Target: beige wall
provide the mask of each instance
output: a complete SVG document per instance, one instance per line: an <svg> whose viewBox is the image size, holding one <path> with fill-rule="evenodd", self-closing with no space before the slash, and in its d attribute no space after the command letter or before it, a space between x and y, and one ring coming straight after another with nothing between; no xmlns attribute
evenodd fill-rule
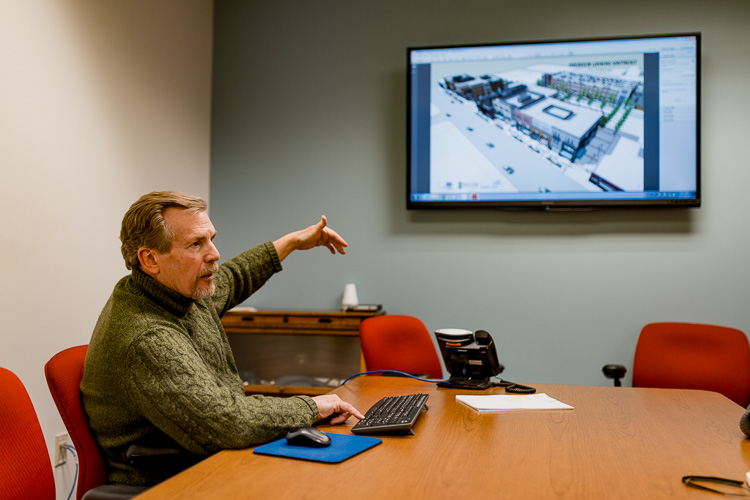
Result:
<svg viewBox="0 0 750 500"><path fill-rule="evenodd" d="M124 212L140 194L156 189L177 189L208 197L209 185L210 97L213 1L207 0L116 1L76 0L27 0L4 2L0 8L0 254L4 292L0 307L0 365L17 373L29 391L51 450L54 434L65 429L50 397L43 374L43 365L57 350L87 342L100 310L116 280L127 273L119 253L119 223ZM65 498L72 483L75 468L72 461L55 471L59 498Z"/></svg>

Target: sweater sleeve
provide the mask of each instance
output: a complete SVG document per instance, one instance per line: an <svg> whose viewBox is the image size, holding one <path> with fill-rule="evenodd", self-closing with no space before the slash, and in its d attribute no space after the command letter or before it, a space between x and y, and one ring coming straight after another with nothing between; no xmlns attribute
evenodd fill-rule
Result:
<svg viewBox="0 0 750 500"><path fill-rule="evenodd" d="M212 298L216 312L220 316L245 300L266 283L272 275L283 270L273 242L266 242L242 253L220 265L216 278L216 290Z"/></svg>
<svg viewBox="0 0 750 500"><path fill-rule="evenodd" d="M311 425L318 416L317 406L311 398L303 396L284 398L257 396L246 397L241 389L228 385L215 377L192 346L180 332L167 331L151 332L142 336L129 349L125 362L130 368L125 383L130 401L146 419L189 451L203 455L223 449L237 449L272 440L294 428Z"/></svg>

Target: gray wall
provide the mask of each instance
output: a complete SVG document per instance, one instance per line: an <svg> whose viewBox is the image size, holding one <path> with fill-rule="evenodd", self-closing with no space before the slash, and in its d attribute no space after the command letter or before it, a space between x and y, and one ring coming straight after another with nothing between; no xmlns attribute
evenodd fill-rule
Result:
<svg viewBox="0 0 750 500"><path fill-rule="evenodd" d="M215 1L214 74L212 112L211 214L219 233L218 244L226 258L251 245L313 223L322 212L351 245L347 256L333 257L321 249L294 255L285 262L285 270L246 303L261 308L327 309L339 307L345 283L356 283L360 302L382 303L389 313L416 314L431 329L449 327L489 330L495 337L508 380L578 384L608 384L599 371L605 362L631 363L639 329L647 322L666 320L717 323L750 331L750 315L746 306L750 276L746 198L750 182L747 147L750 65L749 1L641 1L613 3L586 0L523 2L467 0L354 2L334 0L246 1ZM582 213L476 212L407 212L405 208L405 46L634 34L703 32L702 153L704 207L684 210L612 210Z"/></svg>

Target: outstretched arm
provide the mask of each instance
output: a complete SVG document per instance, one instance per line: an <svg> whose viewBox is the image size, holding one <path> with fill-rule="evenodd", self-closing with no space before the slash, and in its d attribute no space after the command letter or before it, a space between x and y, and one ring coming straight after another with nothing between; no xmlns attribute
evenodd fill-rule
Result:
<svg viewBox="0 0 750 500"><path fill-rule="evenodd" d="M324 214L318 223L301 230L290 233L278 239L273 242L280 260L283 260L295 250L305 250L320 246L326 246L332 254L338 253L342 254L346 253L345 249L349 244L333 230L327 227L327 219Z"/></svg>

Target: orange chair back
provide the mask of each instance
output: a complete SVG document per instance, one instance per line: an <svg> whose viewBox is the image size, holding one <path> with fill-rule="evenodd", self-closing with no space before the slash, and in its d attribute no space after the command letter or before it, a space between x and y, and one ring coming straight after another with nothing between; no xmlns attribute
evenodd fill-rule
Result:
<svg viewBox="0 0 750 500"><path fill-rule="evenodd" d="M37 499L55 500L55 487L52 467L45 439L30 397L20 379L12 372L4 368L0 368L0 431L2 435L2 446L0 446L0 500L12 500Z"/></svg>
<svg viewBox="0 0 750 500"><path fill-rule="evenodd" d="M704 324L663 322L647 324L643 329L636 346L633 368L633 387L646 387L698 389L713 391L723 394L743 407L747 407L750 402L750 344L745 334L741 331L733 328Z"/></svg>
<svg viewBox="0 0 750 500"><path fill-rule="evenodd" d="M416 317L400 315L383 315L366 319L360 325L359 331L362 350L367 370L396 370L409 373L426 374L433 378L442 378L442 368L429 332L423 322Z"/></svg>
<svg viewBox="0 0 750 500"><path fill-rule="evenodd" d="M79 464L79 472L76 498L80 499L86 491L106 483L106 473L100 450L89 427L80 396L80 385L83 375L84 363L88 346L82 345L63 350L51 358L44 367L49 388L56 405L77 452Z"/></svg>

